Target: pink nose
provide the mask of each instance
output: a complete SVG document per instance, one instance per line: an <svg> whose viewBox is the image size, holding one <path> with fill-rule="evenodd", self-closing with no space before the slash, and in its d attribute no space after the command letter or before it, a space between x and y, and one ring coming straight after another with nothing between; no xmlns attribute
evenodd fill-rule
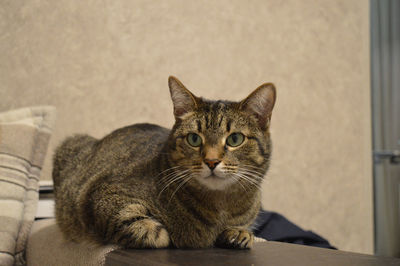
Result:
<svg viewBox="0 0 400 266"><path fill-rule="evenodd" d="M206 163L208 167L212 170L216 169L215 168L221 161L217 159L204 159L205 165Z"/></svg>

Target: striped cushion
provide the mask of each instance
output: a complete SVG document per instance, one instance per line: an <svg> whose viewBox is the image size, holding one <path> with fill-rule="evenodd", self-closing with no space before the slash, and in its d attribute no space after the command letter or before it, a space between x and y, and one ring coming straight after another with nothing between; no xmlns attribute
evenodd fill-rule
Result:
<svg viewBox="0 0 400 266"><path fill-rule="evenodd" d="M0 113L0 265L25 265L25 249L26 243L35 215L38 199L38 183L41 169L46 153L55 116L55 111L54 107L45 106L20 109L4 113Z"/></svg>

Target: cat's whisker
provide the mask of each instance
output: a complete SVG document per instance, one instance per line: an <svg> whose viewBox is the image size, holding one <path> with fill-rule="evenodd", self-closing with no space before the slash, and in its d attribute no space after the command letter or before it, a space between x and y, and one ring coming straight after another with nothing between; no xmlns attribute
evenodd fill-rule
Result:
<svg viewBox="0 0 400 266"><path fill-rule="evenodd" d="M181 166L179 165L177 166L171 167L159 173L158 176L159 176L170 171L172 171L177 168L182 168L185 166Z"/></svg>
<svg viewBox="0 0 400 266"><path fill-rule="evenodd" d="M157 177L161 176L159 175L167 174L167 176L176 171L179 171L179 168L185 169L187 170L188 168L197 169L202 169L201 164L195 164L191 165L180 165L168 168L158 174Z"/></svg>
<svg viewBox="0 0 400 266"><path fill-rule="evenodd" d="M192 179L194 177L190 174L185 177L183 178L187 178L183 180L178 186L172 194L168 202L168 205L178 190L183 187L186 183Z"/></svg>
<svg viewBox="0 0 400 266"><path fill-rule="evenodd" d="M178 173L167 181L165 182L168 182L162 189L159 193L158 196L159 198L160 196L163 192L164 191L172 184L175 182L184 178L189 174L187 173L191 170L187 170L184 172Z"/></svg>
<svg viewBox="0 0 400 266"><path fill-rule="evenodd" d="M165 184L165 188L172 184L173 183L181 178L182 178L182 176L186 175L189 170L188 171L176 173L175 174L171 176L167 179L162 182L163 183Z"/></svg>
<svg viewBox="0 0 400 266"><path fill-rule="evenodd" d="M245 181L249 184L250 184L259 188L261 188L260 182L255 181L254 179L248 176L243 174L239 174L242 178Z"/></svg>
<svg viewBox="0 0 400 266"><path fill-rule="evenodd" d="M163 183L164 185L160 193L161 194L163 190L164 190L173 183L179 180L184 174L176 174L164 182Z"/></svg>
<svg viewBox="0 0 400 266"><path fill-rule="evenodd" d="M251 175L252 174L240 172L239 174L246 176L247 178L255 183L259 184L263 179L259 177Z"/></svg>
<svg viewBox="0 0 400 266"><path fill-rule="evenodd" d="M177 169L174 170L170 173L167 174L161 178L160 179L158 182L162 183L162 182L166 181L176 174L177 174L190 171L190 169L183 170Z"/></svg>
<svg viewBox="0 0 400 266"><path fill-rule="evenodd" d="M163 189L159 192L158 197L159 198L164 191L173 183L181 179L180 175L179 177L178 177L168 184L162 188Z"/></svg>
<svg viewBox="0 0 400 266"><path fill-rule="evenodd" d="M247 191L247 190L244 186L240 181L240 177L236 177L235 175L231 175L229 176L235 180L235 181L239 183L239 185L243 188L246 193Z"/></svg>
<svg viewBox="0 0 400 266"><path fill-rule="evenodd" d="M180 179L181 177L181 175L177 174L175 175L168 180L166 180L162 189L159 194L159 195L169 186L173 183Z"/></svg>
<svg viewBox="0 0 400 266"><path fill-rule="evenodd" d="M258 177L260 177L264 176L263 170L262 168L249 165L244 165L240 167L225 166L222 168L225 172L229 173L240 172L250 173Z"/></svg>
<svg viewBox="0 0 400 266"><path fill-rule="evenodd" d="M254 170L241 167L242 168L230 169L225 167L223 168L222 168L225 172L230 173L240 173L245 175L252 179L254 179L258 181L262 179L263 179L263 174L259 172Z"/></svg>
<svg viewBox="0 0 400 266"><path fill-rule="evenodd" d="M247 180L246 179L246 178L240 175L238 175L236 174L239 180L240 184L246 188L246 192L248 192L247 188L251 189L254 185L255 184L253 184Z"/></svg>
<svg viewBox="0 0 400 266"><path fill-rule="evenodd" d="M252 171L250 171L246 169L241 169L237 172L247 174L254 178L260 180L258 179L262 179L264 175L260 173Z"/></svg>
<svg viewBox="0 0 400 266"><path fill-rule="evenodd" d="M260 174L264 174L265 170L264 168L263 170L263 168L251 165L241 165L240 169L241 168L242 168L255 171L259 173Z"/></svg>
<svg viewBox="0 0 400 266"><path fill-rule="evenodd" d="M237 175L238 176L242 178L242 179L246 181L250 184L256 187L256 188L261 189L261 188L258 182L257 182L247 175L243 173L236 173Z"/></svg>
<svg viewBox="0 0 400 266"><path fill-rule="evenodd" d="M261 177L265 175L264 174L257 171L256 171L249 169L245 169L243 168L238 171L248 172L246 173L251 173L253 174Z"/></svg>
<svg viewBox="0 0 400 266"><path fill-rule="evenodd" d="M176 171L172 173L171 173L168 175L164 177L157 181L158 184L168 183L169 181L173 179L181 173L181 171Z"/></svg>
<svg viewBox="0 0 400 266"><path fill-rule="evenodd" d="M177 175L191 173L200 173L202 168L194 168L192 169L187 169L183 171L175 172L173 174L171 173L166 177L161 179L160 181L166 183L172 180Z"/></svg>

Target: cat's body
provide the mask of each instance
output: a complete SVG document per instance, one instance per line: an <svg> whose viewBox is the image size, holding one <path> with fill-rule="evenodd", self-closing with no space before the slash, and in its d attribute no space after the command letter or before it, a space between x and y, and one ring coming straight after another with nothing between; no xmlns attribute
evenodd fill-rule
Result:
<svg viewBox="0 0 400 266"><path fill-rule="evenodd" d="M246 248L251 246L254 236L246 229L252 223L260 208L260 195L259 186L263 176L268 169L271 150L271 145L268 129L269 120L275 98L275 89L268 99L266 128L260 124L261 116L255 115L247 109L247 99L239 103L207 101L194 96L187 91L180 82L170 77L170 87L174 105L176 122L172 130L149 124L138 124L119 129L99 140L85 135L78 135L67 139L57 150L55 155L53 175L55 190L57 223L67 238L78 241L87 240L99 243L113 243L128 247L166 247L170 245L185 248L209 247L216 245L225 247ZM234 132L243 132L244 138Z"/></svg>

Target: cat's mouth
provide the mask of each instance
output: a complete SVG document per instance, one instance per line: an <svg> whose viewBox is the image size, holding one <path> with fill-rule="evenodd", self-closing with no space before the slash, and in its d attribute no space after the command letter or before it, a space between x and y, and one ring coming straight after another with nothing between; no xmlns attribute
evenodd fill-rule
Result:
<svg viewBox="0 0 400 266"><path fill-rule="evenodd" d="M212 174L204 178L207 179L212 179L210 178L215 179L226 179L223 177L219 176L214 173L210 173Z"/></svg>

